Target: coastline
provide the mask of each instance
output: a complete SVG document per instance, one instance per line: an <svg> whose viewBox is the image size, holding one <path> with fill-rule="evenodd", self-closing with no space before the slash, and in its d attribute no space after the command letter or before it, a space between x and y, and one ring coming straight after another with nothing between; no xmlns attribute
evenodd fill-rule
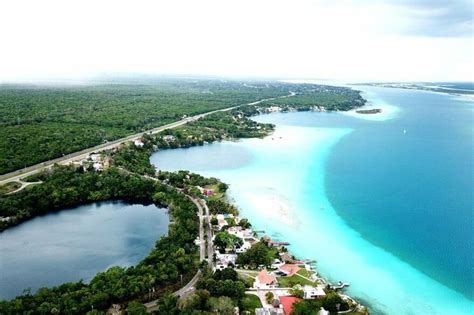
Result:
<svg viewBox="0 0 474 315"><path fill-rule="evenodd" d="M237 186L232 183L235 199L247 199L243 201L237 201L238 206L246 202L258 217L257 226L269 226L268 230L276 237L296 245L294 252L297 256L308 258L307 252L317 258L323 274L334 281L347 279L335 278L343 275L350 279L356 279L349 291L376 294L386 300L374 298L370 295L360 297L360 301L375 301L370 304L377 313L388 307L390 313L401 298L409 299L414 309L402 309L408 312L421 310L432 313L440 313L441 309L436 302L441 301L452 310L461 312L473 306L459 303L462 298L452 290L442 285L384 249L373 245L354 230L338 215L326 196L323 180L325 176L324 166L329 152L334 144L351 131L350 129L331 128L285 127L278 126L275 131L263 139L247 139L232 143L236 147L243 147L249 152L250 159L234 168L231 175L226 167L220 169L223 178L228 175L238 179ZM212 165L207 172L197 171L203 174L217 176ZM406 285L399 278L412 283L410 291L404 291ZM370 284L369 288L362 292L364 282ZM352 265L344 265L345 261L339 260L350 260ZM353 275L354 268L362 275ZM385 299L389 295L396 295L390 300ZM384 261L387 265L382 265L379 261ZM359 295L349 293L354 296L359 299ZM394 294L394 288L400 290ZM319 257L320 253L328 254ZM302 243L301 238L307 241ZM224 143L223 148L228 144ZM239 181L243 183L241 187Z"/></svg>
<svg viewBox="0 0 474 315"><path fill-rule="evenodd" d="M394 119L400 114L400 108L396 106L387 103L382 100L375 98L375 96L367 92L362 92L363 97L369 100L367 104L359 108L344 112L340 112L344 115L349 116L355 118L368 120L375 121L384 121ZM372 110L374 109L381 109L381 113L367 114L363 114L356 112L359 110Z"/></svg>
<svg viewBox="0 0 474 315"><path fill-rule="evenodd" d="M472 303L459 293L430 278L390 253L368 242L358 233L347 225L337 214L327 199L323 181L324 177L324 163L332 146L351 131L337 128L317 128L277 126L276 131L264 139L246 139L229 145L239 147L253 157L244 164L230 169L218 169L204 161L197 165L200 174L218 177L230 185L229 195L238 206L241 214L252 222L257 230L264 230L272 237L292 243L290 250L299 257L317 260L317 270L331 282L343 281L351 284L347 291L349 295L367 305L372 313L400 314L418 311L436 314L442 314L445 307L460 312L472 308ZM171 169L194 169L191 165L180 164L177 157L180 151L171 152L161 151L160 167L171 166ZM215 159L224 158L218 155L224 150L226 143L218 144L220 152L214 152L211 146L194 149L214 156ZM279 205L278 214L269 212L271 208L263 202L277 200ZM400 306L400 300L410 299L409 304ZM413 283L410 287L405 283Z"/></svg>
<svg viewBox="0 0 474 315"><path fill-rule="evenodd" d="M288 214L300 223L296 229L278 224L273 230L277 237L281 237L295 245L291 248L298 256L318 260L318 268L323 276L334 282L341 280L351 283L348 294L363 301L367 301L370 309L376 313L387 310L387 314L397 314L393 310L398 307L399 311L406 308L403 312L419 311L442 314L444 306L440 305L440 301L451 309L461 312L471 307L468 303L464 305L460 302L466 299L460 294L430 278L381 248L373 246L348 226L337 214L325 196L324 189L316 189L317 197L304 200L295 201L286 208L293 211ZM323 175L319 178L314 178L308 186L315 187L323 187L322 179L325 173L322 168L316 173ZM410 297L412 305L402 307L398 306L398 301ZM406 282L412 282L413 290L405 291L404 287ZM315 213L319 207L314 207L315 200L325 208ZM256 221L251 217L259 227L262 222L259 214ZM233 194L239 205L242 203L241 199L249 197L238 197ZM325 158L324 151L318 164L322 166ZM259 204L250 205L250 209L261 209ZM291 191L289 187L285 187L289 194L297 194L295 186L295 191ZM380 293L385 296L385 302L380 301ZM245 206L243 213L248 216L247 211ZM425 286L431 287L429 291L425 291ZM416 292L415 297L407 292ZM274 186L283 185L284 180ZM393 266L386 270L386 264ZM307 243L301 239L313 241ZM312 136L307 131L306 136ZM272 228L267 225L266 230Z"/></svg>

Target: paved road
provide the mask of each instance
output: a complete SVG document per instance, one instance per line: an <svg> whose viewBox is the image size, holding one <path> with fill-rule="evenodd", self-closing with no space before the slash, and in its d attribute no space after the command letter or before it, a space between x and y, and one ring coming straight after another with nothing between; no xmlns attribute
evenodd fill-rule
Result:
<svg viewBox="0 0 474 315"><path fill-rule="evenodd" d="M204 261L206 258L206 243L204 237L204 217L203 208L201 205L200 200L199 200L188 195L187 195L197 207L198 208L199 224L199 231L200 251L200 261Z"/></svg>
<svg viewBox="0 0 474 315"><path fill-rule="evenodd" d="M213 113L229 111L235 108L247 105L256 105L265 101L274 100L280 98L284 98L294 96L295 92L292 92L288 95L278 97L263 99L249 103L218 110L216 110L190 117L153 129L135 134L119 139L73 153L54 159L47 161L19 170L1 175L0 176L0 185L6 184L7 182L20 180L20 178L32 175L55 164L67 164L71 162L87 158L90 153L113 149L128 141L133 141L141 138L146 133L156 134L166 129L172 129L186 124L189 122L197 120Z"/></svg>
<svg viewBox="0 0 474 315"><path fill-rule="evenodd" d="M210 224L211 218L209 209L205 200L201 199L199 201L204 209L205 209L205 216L207 223L206 227L207 231L207 238L208 242L207 251L207 256L209 264L209 267L213 268L213 257L214 253L213 238L213 233L211 223Z"/></svg>
<svg viewBox="0 0 474 315"><path fill-rule="evenodd" d="M206 260L206 242L204 238L205 232L207 230L208 241L207 252L208 257L212 257L208 261L211 268L213 263L212 260L213 247L212 242L212 234L209 216L209 210L203 199L197 198L191 196L186 194L187 197L195 204L198 209L199 224L199 228L200 260L201 262ZM172 294L180 298L185 298L189 295L195 291L195 286L197 282L201 276L201 270L198 270L192 279L184 286ZM157 299L144 304L146 307L148 312L150 313L158 310L156 305L158 300ZM206 230L206 225L204 223L204 219L205 215L208 219L207 222L208 228ZM143 176L157 181L159 180L150 176ZM203 213L206 212L206 215ZM211 256L208 254L211 253Z"/></svg>
<svg viewBox="0 0 474 315"><path fill-rule="evenodd" d="M190 281L187 285L177 291L176 290L173 294L178 297L184 297L188 295L193 292L194 292L194 287L197 282L200 279L201 273L200 269L195 275ZM157 299L144 304L146 306L148 314L149 313L158 311L157 303L158 299Z"/></svg>
<svg viewBox="0 0 474 315"><path fill-rule="evenodd" d="M41 181L35 182L25 182L21 180L18 180L18 182L22 185L17 189L6 194L13 194L18 192L24 189L28 186L37 184L41 184L42 183Z"/></svg>

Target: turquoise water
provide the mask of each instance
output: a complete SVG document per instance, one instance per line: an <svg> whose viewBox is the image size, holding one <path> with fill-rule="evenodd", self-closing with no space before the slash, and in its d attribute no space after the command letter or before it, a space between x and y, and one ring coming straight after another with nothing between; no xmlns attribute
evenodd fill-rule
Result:
<svg viewBox="0 0 474 315"><path fill-rule="evenodd" d="M371 120L338 113L300 113L262 115L256 120L278 124L276 134L264 140L250 139L234 143L224 142L191 149L158 152L151 160L161 169L189 169L208 175L216 176L231 184L231 196L239 206L243 215L249 217L257 229L263 229L278 238L291 242L291 250L300 257L317 259L320 272L332 281L344 280L351 283L348 293L366 302L375 314L466 314L474 312L473 291L473 265L472 160L473 104L448 95L406 90L361 87L369 100L376 104L388 104L397 109L391 112L387 120Z"/></svg>
<svg viewBox="0 0 474 315"><path fill-rule="evenodd" d="M118 201L110 201L86 205L41 216L0 233L0 300L13 298L27 288L31 288L32 292L41 287L49 287L69 281L77 281L81 279L88 281L97 273L115 265L128 266L135 264L148 254L159 237L167 232L169 220L166 210L153 206L133 205Z"/></svg>

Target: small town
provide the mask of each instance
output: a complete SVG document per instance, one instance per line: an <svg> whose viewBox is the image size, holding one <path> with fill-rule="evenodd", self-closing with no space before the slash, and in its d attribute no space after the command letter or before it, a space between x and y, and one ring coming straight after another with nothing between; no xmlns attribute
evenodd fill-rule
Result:
<svg viewBox="0 0 474 315"><path fill-rule="evenodd" d="M219 213L213 216L211 220L212 228L214 233L213 242L216 249L213 257L215 270L223 270L227 268L234 268L242 279L252 284L245 293L257 296L263 306L255 309L255 315L290 315L293 310L293 304L303 300L320 299L326 297L326 292L336 293L349 305L350 309L337 312L341 314L359 312L363 314L367 309L350 297L340 291L349 284L340 282L336 285L329 284L324 278L320 277L314 267L314 262L295 259L288 250L289 242L276 241L265 235L259 238L260 231L254 231L248 221L232 214ZM263 243L277 253L278 257L273 260L269 266L261 264L256 266L252 262L240 263L239 256L258 246L259 243ZM318 315L328 315L330 312L321 307ZM212 191L203 189L203 195L212 195Z"/></svg>

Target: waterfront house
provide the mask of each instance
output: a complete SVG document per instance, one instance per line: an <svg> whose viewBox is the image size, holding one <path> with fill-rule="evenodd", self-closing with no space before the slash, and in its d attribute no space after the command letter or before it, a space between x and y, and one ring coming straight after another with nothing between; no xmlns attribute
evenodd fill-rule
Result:
<svg viewBox="0 0 474 315"><path fill-rule="evenodd" d="M302 269L298 266L299 265L286 263L278 267L278 270L285 274L286 276L290 277L297 273L297 272Z"/></svg>
<svg viewBox="0 0 474 315"><path fill-rule="evenodd" d="M167 142L171 142L175 140L175 137L172 135L165 135L164 137L163 135L163 140Z"/></svg>
<svg viewBox="0 0 474 315"><path fill-rule="evenodd" d="M287 253L283 252L285 253L281 253L279 254L280 256L280 260L283 262L287 263L291 263L293 262L293 258Z"/></svg>
<svg viewBox="0 0 474 315"><path fill-rule="evenodd" d="M243 239L248 238L253 238L253 233L252 229L245 229L240 226L231 226L227 231L228 233L236 236Z"/></svg>
<svg viewBox="0 0 474 315"><path fill-rule="evenodd" d="M214 191L211 189L205 188L198 186L196 186L203 195L209 197L213 195L214 195Z"/></svg>
<svg viewBox="0 0 474 315"><path fill-rule="evenodd" d="M263 239L267 243L269 247L274 247L279 248L290 245L288 242L281 242L272 240L270 237L266 236L264 236Z"/></svg>
<svg viewBox="0 0 474 315"><path fill-rule="evenodd" d="M304 285L301 289L303 290L304 294L304 299L318 299L323 297L327 295L321 286L316 286L316 287L308 285Z"/></svg>
<svg viewBox="0 0 474 315"><path fill-rule="evenodd" d="M4 217L0 216L0 222L7 222L11 221L13 217L9 216L10 217Z"/></svg>
<svg viewBox="0 0 474 315"><path fill-rule="evenodd" d="M214 195L214 191L211 189L204 189L202 193L204 194L202 195L209 197L213 195Z"/></svg>
<svg viewBox="0 0 474 315"><path fill-rule="evenodd" d="M259 272L259 273L256 278L254 284L254 288L263 289L276 288L278 284L275 276L267 271L268 270L264 269Z"/></svg>

